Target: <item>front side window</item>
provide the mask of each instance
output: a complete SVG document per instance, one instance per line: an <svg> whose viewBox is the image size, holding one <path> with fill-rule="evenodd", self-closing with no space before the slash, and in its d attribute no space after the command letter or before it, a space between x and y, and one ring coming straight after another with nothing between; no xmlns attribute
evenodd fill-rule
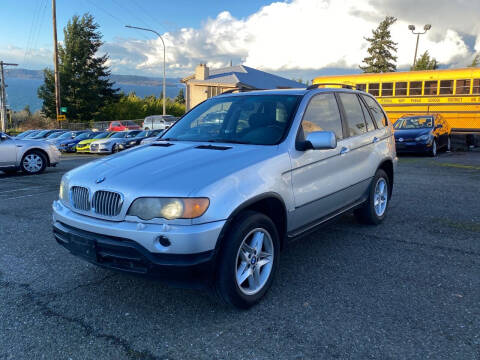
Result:
<svg viewBox="0 0 480 360"><path fill-rule="evenodd" d="M361 106L356 94L340 93L339 97L344 109L345 115L347 122L350 136L355 136L363 134L367 131Z"/></svg>
<svg viewBox="0 0 480 360"><path fill-rule="evenodd" d="M163 136L164 139L183 141L197 141L235 143L245 143L263 145L271 145L279 143L285 135L301 97L297 95L251 95L214 97L200 104L184 116L171 127L167 131Z"/></svg>
<svg viewBox="0 0 480 360"><path fill-rule="evenodd" d="M417 96L422 94L422 82L418 81L414 82L410 82L410 90L409 95L412 96Z"/></svg>
<svg viewBox="0 0 480 360"><path fill-rule="evenodd" d="M399 82L395 83L395 96L406 96L407 94L407 82Z"/></svg>
<svg viewBox="0 0 480 360"><path fill-rule="evenodd" d="M371 95L375 96L379 96L379 92L380 84L378 83L372 83L368 85L370 86L369 87L368 91Z"/></svg>
<svg viewBox="0 0 480 360"><path fill-rule="evenodd" d="M440 94L446 95L450 95L453 94L453 80L441 80L440 83Z"/></svg>
<svg viewBox="0 0 480 360"><path fill-rule="evenodd" d="M343 139L343 135L342 124L337 102L333 93L328 93L326 94L320 94L313 97L305 111L302 122L302 128L305 138L310 132L317 131L330 131L334 132L338 140Z"/></svg>
<svg viewBox="0 0 480 360"><path fill-rule="evenodd" d="M386 116L379 104L372 98L368 96L362 95L361 95L366 104L374 118L377 126L378 128L382 128L388 126L388 121Z"/></svg>

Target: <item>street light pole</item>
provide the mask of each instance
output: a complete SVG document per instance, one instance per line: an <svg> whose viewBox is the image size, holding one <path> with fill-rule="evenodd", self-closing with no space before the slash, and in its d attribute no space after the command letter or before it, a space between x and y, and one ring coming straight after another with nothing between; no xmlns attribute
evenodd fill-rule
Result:
<svg viewBox="0 0 480 360"><path fill-rule="evenodd" d="M417 57L417 55L419 40L420 35L422 35L426 33L427 31L431 29L431 25L430 24L426 24L424 27L424 31L422 32L415 32L415 27L414 25L410 25L409 24L408 29L412 31L413 34L417 35L417 36L414 59L412 68L415 68Z"/></svg>
<svg viewBox="0 0 480 360"><path fill-rule="evenodd" d="M155 33L161 40L163 45L163 94L162 98L163 108L163 115L166 115L166 105L165 101L166 91L166 55L165 57L166 51L165 44L163 38L157 31L150 29L139 27L127 25L124 27L135 29L147 31Z"/></svg>

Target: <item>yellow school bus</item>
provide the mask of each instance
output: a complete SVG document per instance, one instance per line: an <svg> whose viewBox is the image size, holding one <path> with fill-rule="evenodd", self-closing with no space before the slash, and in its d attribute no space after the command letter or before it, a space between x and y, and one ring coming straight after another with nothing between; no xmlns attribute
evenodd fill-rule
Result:
<svg viewBox="0 0 480 360"><path fill-rule="evenodd" d="M376 97L387 113L392 122L404 115L441 114L451 127L452 132L472 134L480 132L480 68L463 68L457 69L380 73L357 74L333 76L319 76L313 80L313 84L342 84L353 86L358 90L366 91Z"/></svg>

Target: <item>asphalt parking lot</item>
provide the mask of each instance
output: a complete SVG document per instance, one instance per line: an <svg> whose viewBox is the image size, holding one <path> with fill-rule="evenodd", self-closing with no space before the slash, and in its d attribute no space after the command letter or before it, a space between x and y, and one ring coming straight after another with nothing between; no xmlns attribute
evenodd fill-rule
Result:
<svg viewBox="0 0 480 360"><path fill-rule="evenodd" d="M356 359L480 359L480 152L442 154L436 159L421 157L401 157L389 216L379 227L360 226L350 214L285 248L275 283L264 300L250 311L241 311L221 306L205 292L168 287L157 282L98 268L72 256L54 241L51 231L51 203L57 196L60 179L64 172L92 159L89 155L64 157L59 165L38 176L7 176L0 172L0 359L319 359L323 358Z"/></svg>

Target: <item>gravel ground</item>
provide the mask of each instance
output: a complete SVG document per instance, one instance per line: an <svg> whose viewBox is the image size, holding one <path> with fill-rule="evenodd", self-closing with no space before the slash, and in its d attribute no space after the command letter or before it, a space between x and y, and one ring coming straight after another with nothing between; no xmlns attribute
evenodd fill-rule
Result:
<svg viewBox="0 0 480 360"><path fill-rule="evenodd" d="M360 226L350 213L309 236L287 245L282 257L279 272L271 290L260 304L248 311L241 311L221 306L205 292L173 288L157 282L101 269L72 256L54 241L51 231L51 203L56 198L61 175L70 169L91 160L90 156L67 156L56 166L37 176L7 176L0 173L0 359L317 359L321 358L362 359L480 359L480 153L445 153L435 159L420 157L401 157L388 219L379 227Z"/></svg>

